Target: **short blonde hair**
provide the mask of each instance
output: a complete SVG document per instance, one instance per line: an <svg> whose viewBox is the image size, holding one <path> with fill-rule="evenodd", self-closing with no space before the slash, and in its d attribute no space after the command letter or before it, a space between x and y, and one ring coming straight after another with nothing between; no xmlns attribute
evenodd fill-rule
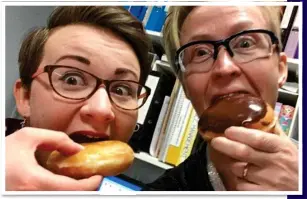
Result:
<svg viewBox="0 0 307 199"><path fill-rule="evenodd" d="M169 8L168 14L163 30L163 43L168 60L175 74L181 79L181 72L175 64L175 58L176 52L180 47L180 32L184 21L189 14L196 6L173 6ZM282 10L280 6L259 6L262 12L264 17L268 20L270 29L277 37L279 41L280 49L282 48L281 43L281 33L280 26L282 15Z"/></svg>

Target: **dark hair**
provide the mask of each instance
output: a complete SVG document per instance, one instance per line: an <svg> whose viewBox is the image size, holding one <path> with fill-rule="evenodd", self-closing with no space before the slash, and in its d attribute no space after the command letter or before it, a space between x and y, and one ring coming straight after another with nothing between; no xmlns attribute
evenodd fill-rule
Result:
<svg viewBox="0 0 307 199"><path fill-rule="evenodd" d="M147 36L142 23L122 7L118 6L63 6L55 9L50 16L48 20L47 27L34 29L27 35L22 44L20 49L18 63L19 61L19 72L22 83L25 88L29 88L32 81L32 76L36 71L40 64L44 54L44 47L46 42L50 36L52 31L56 28L72 24L88 24L97 27L106 28L118 35L131 45L137 56L141 70L140 83L144 84L151 69L148 60L148 54L150 47L149 37Z"/></svg>

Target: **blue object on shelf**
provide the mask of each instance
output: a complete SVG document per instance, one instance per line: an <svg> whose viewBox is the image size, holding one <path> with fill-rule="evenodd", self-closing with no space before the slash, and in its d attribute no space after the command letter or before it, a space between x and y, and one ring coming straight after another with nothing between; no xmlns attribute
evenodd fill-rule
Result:
<svg viewBox="0 0 307 199"><path fill-rule="evenodd" d="M145 15L147 10L147 6L131 6L129 10L131 14L135 16L135 17L141 21L143 21Z"/></svg>
<svg viewBox="0 0 307 199"><path fill-rule="evenodd" d="M156 32L161 32L166 17L165 6L154 6L151 13L147 23L145 27L147 30L158 31Z"/></svg>
<svg viewBox="0 0 307 199"><path fill-rule="evenodd" d="M125 9L129 11L129 10L131 6L123 6Z"/></svg>
<svg viewBox="0 0 307 199"><path fill-rule="evenodd" d="M144 21L143 20L146 14L148 7L147 6L143 6L139 14L138 20L139 19L140 21Z"/></svg>

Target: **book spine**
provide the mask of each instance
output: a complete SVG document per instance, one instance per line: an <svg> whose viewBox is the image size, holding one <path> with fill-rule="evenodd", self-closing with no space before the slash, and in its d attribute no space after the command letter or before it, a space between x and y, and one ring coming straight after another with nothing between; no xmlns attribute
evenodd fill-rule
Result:
<svg viewBox="0 0 307 199"><path fill-rule="evenodd" d="M176 166L178 165L188 158L191 153L193 145L197 135L198 131L198 121L199 119L194 109L193 108L190 119L189 124L186 129L185 137L183 138L184 140L180 153L180 154L177 164L176 162Z"/></svg>
<svg viewBox="0 0 307 199"><path fill-rule="evenodd" d="M171 115L168 121L170 123L167 125L166 132L166 136L161 147L159 157L158 157L160 161L165 161L165 160L167 149L172 137L173 137L174 130L176 126L174 125L178 124L178 119L180 118L180 114L183 104L184 104L185 94L182 86L180 86L178 94L176 100L172 109Z"/></svg>
<svg viewBox="0 0 307 199"><path fill-rule="evenodd" d="M279 122L283 131L288 135L289 135L289 132L290 128L294 113L295 108L289 105L282 105L281 111L279 117Z"/></svg>
<svg viewBox="0 0 307 199"><path fill-rule="evenodd" d="M178 162L179 157L181 148L183 143L183 137L185 136L186 130L185 130L190 120L191 113L193 108L191 103L190 103L188 99L185 100L188 102L189 102L187 107L183 107L182 110L181 115L182 119L176 126L177 132L174 132L172 139L171 137L171 142L168 147L166 156L165 161L167 163L174 165Z"/></svg>
<svg viewBox="0 0 307 199"><path fill-rule="evenodd" d="M287 42L285 46L284 52L286 53L287 57L292 58L294 58L296 49L297 49L299 38L299 34L297 29L292 29L289 35Z"/></svg>
<svg viewBox="0 0 307 199"><path fill-rule="evenodd" d="M299 44L298 44L295 51L294 57L292 58L297 59L298 59L299 48Z"/></svg>
<svg viewBox="0 0 307 199"><path fill-rule="evenodd" d="M182 107L180 107L181 110L179 116L176 120L176 122L174 125L173 136L172 136L170 144L177 147L180 145L180 141L183 135L185 126L188 121L189 117L189 112L190 114L191 108L190 110L191 105L190 101L188 99L184 98L183 102Z"/></svg>
<svg viewBox="0 0 307 199"><path fill-rule="evenodd" d="M169 105L167 110L166 115L163 121L162 128L158 138L158 141L155 154L156 157L160 157L159 156L161 152L161 147L163 144L164 139L165 141L167 130L166 132L167 127L169 124L169 120L171 116L172 108L174 105L177 97L178 91L179 93L180 83L178 79L177 79L174 86L170 99Z"/></svg>
<svg viewBox="0 0 307 199"><path fill-rule="evenodd" d="M166 115L167 109L169 105L170 98L169 96L165 96L163 103L158 119L157 124L156 124L152 140L150 147L150 155L157 158L156 149L158 142L159 135L162 129L163 121Z"/></svg>
<svg viewBox="0 0 307 199"><path fill-rule="evenodd" d="M275 112L275 116L278 118L280 114L282 106L282 103L278 102L276 102L274 112Z"/></svg>

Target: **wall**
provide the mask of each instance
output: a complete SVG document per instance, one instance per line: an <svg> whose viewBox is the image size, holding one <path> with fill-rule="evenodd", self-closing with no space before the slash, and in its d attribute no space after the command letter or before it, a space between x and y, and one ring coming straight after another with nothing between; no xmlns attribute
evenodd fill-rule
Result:
<svg viewBox="0 0 307 199"><path fill-rule="evenodd" d="M5 68L5 87L6 91L5 112L5 117L15 117L15 101L13 95L13 86L15 81L18 77L18 55L21 42L24 37L29 30L34 27L45 26L47 18L55 7L51 6L6 6L5 11Z"/></svg>

